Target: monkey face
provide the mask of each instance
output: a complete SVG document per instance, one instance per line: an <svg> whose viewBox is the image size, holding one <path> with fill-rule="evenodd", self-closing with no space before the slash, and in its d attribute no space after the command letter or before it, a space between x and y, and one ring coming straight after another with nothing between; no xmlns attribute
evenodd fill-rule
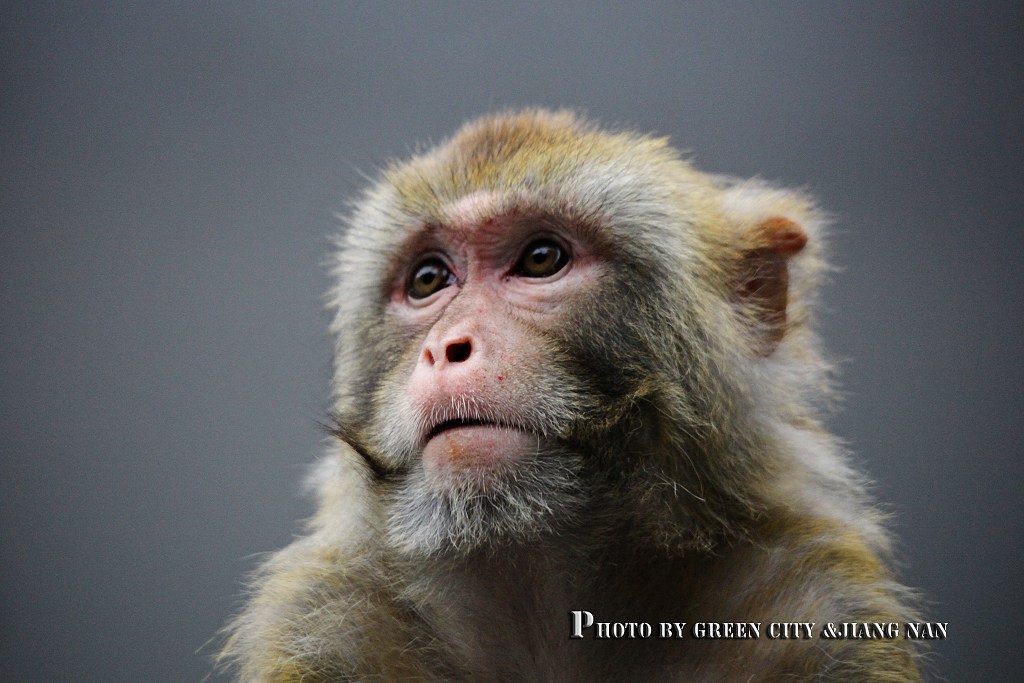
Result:
<svg viewBox="0 0 1024 683"><path fill-rule="evenodd" d="M581 305L599 279L602 265L591 246L564 225L495 211L497 199L492 193L476 193L445 208L451 219L443 226L430 226L411 237L416 244L410 266L394 284L390 307L396 320L409 327L427 330L416 352L404 399L417 421L423 467L431 480L466 479L486 484L485 473L509 467L541 449L547 439L564 437L575 403L571 386L550 387L553 373L564 376L549 359L558 356L556 331L568 308Z"/></svg>
<svg viewBox="0 0 1024 683"><path fill-rule="evenodd" d="M619 423L650 369L637 370L654 355L643 351L633 313L611 313L622 304L608 305L608 291L625 291L618 284L624 273L608 234L571 212L485 188L444 202L430 215L409 220L380 261L382 273L374 303L353 311L351 320L368 322L362 336L350 335L341 357L354 360L347 369L361 379L344 387L373 387L375 401L369 414L347 413L347 423L361 429L348 439L388 478L391 537L409 548L473 547L483 541L529 537L575 521L595 495L594 466L601 457L600 437ZM353 261L345 269L361 267Z"/></svg>
<svg viewBox="0 0 1024 683"><path fill-rule="evenodd" d="M564 523L574 516L588 496L582 483L585 456L573 441L579 422L599 409L591 386L571 371L572 355L562 331L571 310L586 306L608 267L594 244L568 220L504 205L499 195L482 190L443 205L444 221L420 224L406 235L392 273L384 315L409 336L409 348L388 385L390 396L380 404L384 421L402 428L390 430L383 452L406 455L392 508L393 536L419 546L448 542L471 547L481 539L532 535L550 527L555 509Z"/></svg>

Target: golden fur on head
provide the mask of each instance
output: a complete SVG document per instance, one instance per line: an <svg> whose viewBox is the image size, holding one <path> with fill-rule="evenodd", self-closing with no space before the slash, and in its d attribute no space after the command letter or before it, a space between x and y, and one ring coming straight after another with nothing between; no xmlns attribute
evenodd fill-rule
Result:
<svg viewBox="0 0 1024 683"><path fill-rule="evenodd" d="M268 560L256 576L247 608L231 623L221 659L245 681L538 680L910 680L917 676L912 650L904 640L595 641L567 639L568 610L589 610L605 621L902 621L912 616L885 565L888 538L842 450L820 422L831 374L813 330L814 294L827 267L822 255L824 216L803 193L698 172L662 138L602 130L573 113L526 109L472 121L439 147L387 168L344 217L330 298L335 336L335 443L310 478L320 502L307 535ZM490 290L473 279L478 241L511 242L539 235L571 245L575 281L535 287L526 307L495 293L518 276L510 270ZM454 474L426 474L421 454L436 425L469 419L533 434L536 449ZM423 370L426 345L443 329L475 330L462 344L476 363L493 363L468 390L440 398L409 379ZM404 283L425 257L463 264L441 303L410 305Z"/></svg>

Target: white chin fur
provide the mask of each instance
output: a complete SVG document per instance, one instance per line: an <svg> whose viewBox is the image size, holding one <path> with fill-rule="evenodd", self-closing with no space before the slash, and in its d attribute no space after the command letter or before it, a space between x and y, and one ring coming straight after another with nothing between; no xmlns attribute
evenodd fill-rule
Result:
<svg viewBox="0 0 1024 683"><path fill-rule="evenodd" d="M450 477L428 477L421 466L414 467L407 478L390 497L388 535L392 546L405 553L434 554L448 551L467 552L492 541L527 540L554 529L555 523L569 523L578 518L586 500L581 474L581 462L578 456L547 452L542 457L533 456L482 469L475 469Z"/></svg>

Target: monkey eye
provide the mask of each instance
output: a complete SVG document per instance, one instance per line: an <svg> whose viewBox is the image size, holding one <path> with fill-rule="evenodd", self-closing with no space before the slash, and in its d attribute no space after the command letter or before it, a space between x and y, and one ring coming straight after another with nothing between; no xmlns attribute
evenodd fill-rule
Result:
<svg viewBox="0 0 1024 683"><path fill-rule="evenodd" d="M539 239L529 244L518 262L515 270L516 274L524 277L537 278L547 277L561 270L569 261L569 253L557 243L549 239Z"/></svg>
<svg viewBox="0 0 1024 683"><path fill-rule="evenodd" d="M455 277L450 268L440 258L431 257L424 260L417 265L408 283L408 296L413 299L423 299L454 283Z"/></svg>

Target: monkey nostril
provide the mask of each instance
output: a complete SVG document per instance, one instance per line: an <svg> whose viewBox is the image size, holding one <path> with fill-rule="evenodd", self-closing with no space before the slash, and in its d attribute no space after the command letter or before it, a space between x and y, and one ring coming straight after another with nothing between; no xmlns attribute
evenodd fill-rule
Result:
<svg viewBox="0 0 1024 683"><path fill-rule="evenodd" d="M472 351L472 347L470 341L464 341L450 344L446 347L445 354L446 360L451 363L458 363L463 362L468 359Z"/></svg>

